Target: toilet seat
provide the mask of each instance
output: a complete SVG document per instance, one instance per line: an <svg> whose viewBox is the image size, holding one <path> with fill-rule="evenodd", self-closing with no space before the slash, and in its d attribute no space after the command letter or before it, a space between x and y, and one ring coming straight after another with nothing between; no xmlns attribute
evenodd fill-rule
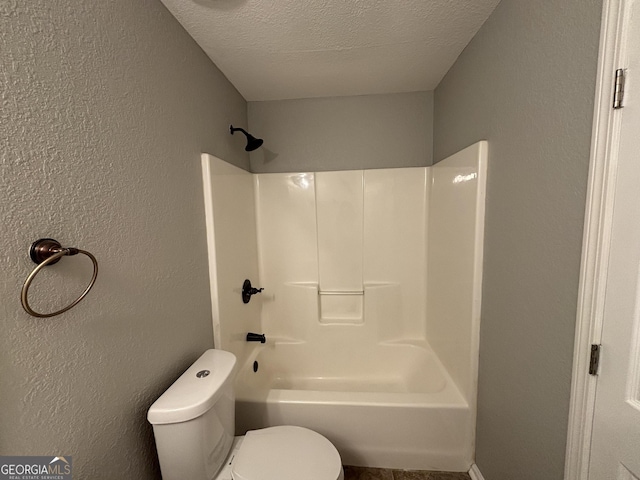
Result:
<svg viewBox="0 0 640 480"><path fill-rule="evenodd" d="M298 480L302 478L306 480L342 480L343 476L341 461L338 451L329 440L316 432L302 427L292 426L276 426L247 432L238 452L233 461L231 471L233 480Z"/></svg>

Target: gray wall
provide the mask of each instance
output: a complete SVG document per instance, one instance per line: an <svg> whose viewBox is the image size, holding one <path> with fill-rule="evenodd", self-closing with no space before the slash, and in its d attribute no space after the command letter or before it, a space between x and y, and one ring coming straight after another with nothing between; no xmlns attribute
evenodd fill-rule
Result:
<svg viewBox="0 0 640 480"><path fill-rule="evenodd" d="M528 0L503 0L435 90L434 136L436 162L480 139L489 140L489 151L477 436L477 464L487 480L536 479L562 479L563 473L584 210L585 202L601 8L601 0L549 0L541 3Z"/></svg>
<svg viewBox="0 0 640 480"><path fill-rule="evenodd" d="M258 102L248 102L249 132L265 141L263 148L251 153L251 170L256 173L342 170L421 166L432 165L433 91L397 94L353 96Z"/></svg>
<svg viewBox="0 0 640 480"><path fill-rule="evenodd" d="M240 141L228 134L228 123L246 124L246 102L157 0L95 2L91 0L0 1L0 80L2 87L0 118L0 243L2 247L2 278L0 282L0 454L72 455L75 479L159 479L151 429L145 420L148 406L203 350L213 346L201 172L199 153L205 150L247 169L250 163ZM84 301L67 313L51 319L33 319L22 310L19 299L21 284L34 266L27 257L29 243L44 235L93 252L101 264L97 284ZM64 258L32 288L33 305L42 310L57 308L75 296L91 275L85 257Z"/></svg>

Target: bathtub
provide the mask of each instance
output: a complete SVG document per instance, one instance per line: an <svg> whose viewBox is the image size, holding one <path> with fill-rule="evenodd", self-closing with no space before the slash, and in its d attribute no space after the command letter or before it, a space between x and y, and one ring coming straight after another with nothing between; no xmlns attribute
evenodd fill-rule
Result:
<svg viewBox="0 0 640 480"><path fill-rule="evenodd" d="M366 344L334 345L334 349L303 342L275 342L257 346L239 367L236 377L236 416L237 434L244 434L247 430L287 424L304 426L323 434L336 446L345 465L422 470L468 471L472 463L475 432L475 415L433 351L425 344Z"/></svg>

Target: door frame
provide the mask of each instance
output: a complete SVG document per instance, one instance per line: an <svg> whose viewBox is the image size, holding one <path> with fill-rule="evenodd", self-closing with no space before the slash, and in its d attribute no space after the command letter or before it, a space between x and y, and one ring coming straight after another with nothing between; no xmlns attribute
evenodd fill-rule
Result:
<svg viewBox="0 0 640 480"><path fill-rule="evenodd" d="M604 0L603 5L591 145L589 175L586 206L575 336L571 394L565 464L565 480L583 480L588 478L590 451L598 376L588 374L590 359L591 344L600 344L603 324L605 293L611 244L611 228L616 187L615 183L618 161L618 149L621 121L620 111L612 109L615 69L625 68L626 46L624 42L627 25L625 13L631 0Z"/></svg>

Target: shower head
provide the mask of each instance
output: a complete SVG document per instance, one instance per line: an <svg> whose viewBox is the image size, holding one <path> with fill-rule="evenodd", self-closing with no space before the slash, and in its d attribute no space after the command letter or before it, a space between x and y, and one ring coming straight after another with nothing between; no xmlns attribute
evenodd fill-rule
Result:
<svg viewBox="0 0 640 480"><path fill-rule="evenodd" d="M250 152L255 150L260 147L263 143L263 139L256 138L250 134L245 130L241 128L235 128L230 124L230 133L233 135L235 131L241 131L247 138L247 144L244 151Z"/></svg>

